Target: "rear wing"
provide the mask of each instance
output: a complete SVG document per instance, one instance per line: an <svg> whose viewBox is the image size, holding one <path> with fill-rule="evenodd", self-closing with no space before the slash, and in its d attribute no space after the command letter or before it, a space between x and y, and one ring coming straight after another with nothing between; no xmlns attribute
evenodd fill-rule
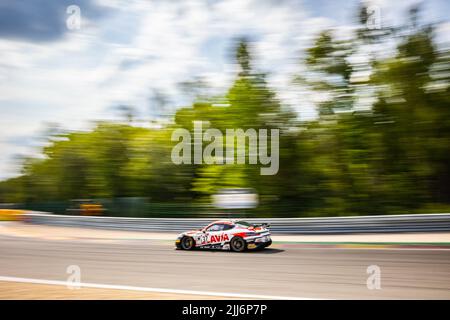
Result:
<svg viewBox="0 0 450 320"><path fill-rule="evenodd" d="M268 223L261 223L259 224L252 224L254 228L255 227L260 227L269 228L270 226L270 224Z"/></svg>

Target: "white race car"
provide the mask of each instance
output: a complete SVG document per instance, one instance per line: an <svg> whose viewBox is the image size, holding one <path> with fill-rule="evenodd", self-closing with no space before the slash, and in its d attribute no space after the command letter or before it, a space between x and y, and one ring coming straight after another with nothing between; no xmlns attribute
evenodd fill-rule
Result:
<svg viewBox="0 0 450 320"><path fill-rule="evenodd" d="M255 225L241 220L220 220L212 223L201 229L182 233L177 238L175 244L178 249L187 250L191 250L197 248L231 250L237 252L241 252L250 249L262 249L270 246L272 242L268 224Z"/></svg>

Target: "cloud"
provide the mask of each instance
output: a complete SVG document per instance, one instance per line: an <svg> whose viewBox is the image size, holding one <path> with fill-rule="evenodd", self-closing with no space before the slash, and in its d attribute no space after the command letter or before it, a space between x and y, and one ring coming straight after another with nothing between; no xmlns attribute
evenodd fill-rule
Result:
<svg viewBox="0 0 450 320"><path fill-rule="evenodd" d="M0 178L11 175L14 154L35 153L35 149L19 142L26 136L32 137L44 127L44 122L56 122L69 129L84 129L90 125L90 120L115 118L112 106L123 104L135 106L142 115L149 117L159 113L148 100L155 90L168 94L171 105L180 106L188 103L177 85L181 82L201 78L209 83L214 93L223 93L235 77L236 67L232 64L230 50L236 37L247 36L255 40L253 50L256 68L269 72L268 82L285 104L293 106L305 120L315 117L313 97L304 92L289 86L293 75L302 71L299 61L303 49L310 45L312 36L322 29L338 25L344 35L351 28L343 18L351 15L344 10L356 6L356 1L345 7L336 6L335 1L323 2L288 0L281 1L259 0L186 1L62 0L54 1L46 0L9 0L0 2L0 140L2 151L0 162ZM80 30L69 31L66 27L66 6L76 4L81 8L82 26Z"/></svg>

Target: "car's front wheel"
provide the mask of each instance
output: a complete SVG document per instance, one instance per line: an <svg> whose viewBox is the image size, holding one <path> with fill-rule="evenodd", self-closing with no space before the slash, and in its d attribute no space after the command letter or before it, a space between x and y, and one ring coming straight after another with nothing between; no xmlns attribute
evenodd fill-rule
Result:
<svg viewBox="0 0 450 320"><path fill-rule="evenodd" d="M181 248L184 250L191 250L195 247L195 243L193 238L191 237L186 236L181 239Z"/></svg>
<svg viewBox="0 0 450 320"><path fill-rule="evenodd" d="M230 244L231 250L235 252L241 252L245 250L246 248L246 243L244 239L240 237L235 237L231 240Z"/></svg>

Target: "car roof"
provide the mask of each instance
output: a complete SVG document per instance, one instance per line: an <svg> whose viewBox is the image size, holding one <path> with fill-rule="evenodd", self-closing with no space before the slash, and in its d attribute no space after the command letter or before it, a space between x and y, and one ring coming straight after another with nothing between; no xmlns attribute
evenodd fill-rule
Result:
<svg viewBox="0 0 450 320"><path fill-rule="evenodd" d="M223 224L231 224L229 225L239 223L241 221L245 221L242 219L224 219L222 220L218 220L211 223L209 225L222 223Z"/></svg>
<svg viewBox="0 0 450 320"><path fill-rule="evenodd" d="M213 222L209 225L216 224L233 224L238 220L218 220Z"/></svg>

